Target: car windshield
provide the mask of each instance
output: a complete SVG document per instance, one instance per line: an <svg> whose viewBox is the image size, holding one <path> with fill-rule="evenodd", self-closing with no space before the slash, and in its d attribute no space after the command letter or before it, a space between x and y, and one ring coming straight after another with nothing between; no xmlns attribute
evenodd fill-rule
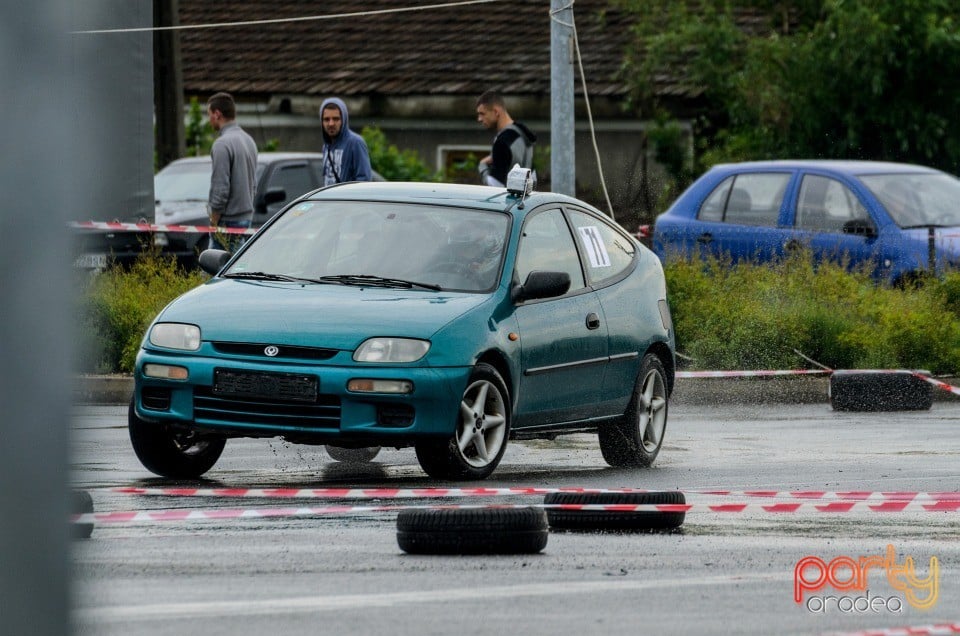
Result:
<svg viewBox="0 0 960 636"><path fill-rule="evenodd" d="M191 161L183 163L174 163L167 166L154 176L154 193L156 201L207 201L209 194L212 166L210 162ZM264 168L262 164L258 164L256 175L258 179Z"/></svg>
<svg viewBox="0 0 960 636"><path fill-rule="evenodd" d="M508 214L442 206L376 202L306 201L287 211L255 239L224 275L228 277L290 277L298 281L363 286L420 287L471 292L491 291L498 281L509 223Z"/></svg>
<svg viewBox="0 0 960 636"><path fill-rule="evenodd" d="M960 226L960 181L954 176L942 173L908 173L861 176L861 179L879 200L895 222L901 227L948 226Z"/></svg>

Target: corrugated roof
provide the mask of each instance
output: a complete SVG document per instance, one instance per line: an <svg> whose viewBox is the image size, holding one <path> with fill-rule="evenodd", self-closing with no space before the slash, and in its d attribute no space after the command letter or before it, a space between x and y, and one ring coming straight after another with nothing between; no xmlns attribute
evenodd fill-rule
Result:
<svg viewBox="0 0 960 636"><path fill-rule="evenodd" d="M549 95L550 86L550 0L518 0L508 3L492 3L360 17L183 31L181 37L184 89L192 94L225 90L238 94L284 94L313 96L430 95L476 95L490 87L514 95ZM627 94L627 85L616 76L623 59L631 17L610 8L607 0L578 0L574 7L578 36L591 96L621 96ZM437 4L439 0L342 0L290 2L179 0L180 24L190 25L363 12L410 6Z"/></svg>

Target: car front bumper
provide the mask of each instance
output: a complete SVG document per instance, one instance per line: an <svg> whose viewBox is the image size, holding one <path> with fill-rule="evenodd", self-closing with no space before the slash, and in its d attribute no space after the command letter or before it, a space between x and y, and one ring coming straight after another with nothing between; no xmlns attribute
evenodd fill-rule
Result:
<svg viewBox="0 0 960 636"><path fill-rule="evenodd" d="M313 364L254 361L213 357L171 355L141 350L135 372L135 407L137 415L142 419L230 437L282 437L298 443L330 443L399 446L409 445L420 436L452 436L459 418L459 404L470 373L470 367L445 367ZM405 380L413 384L412 392L403 394L348 391L348 382L356 379ZM144 376L145 364L166 365L187 368L188 379L172 380ZM224 393L224 375L245 379L253 377L256 387L252 394L236 395L237 382ZM317 382L316 399L294 394L276 384L312 382L311 377ZM241 392L252 387L248 382Z"/></svg>

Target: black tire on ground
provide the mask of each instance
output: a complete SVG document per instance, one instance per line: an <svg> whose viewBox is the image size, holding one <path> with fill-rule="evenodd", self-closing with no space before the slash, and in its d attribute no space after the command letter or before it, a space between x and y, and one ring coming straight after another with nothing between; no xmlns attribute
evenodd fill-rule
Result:
<svg viewBox="0 0 960 636"><path fill-rule="evenodd" d="M838 370L831 373L829 389L830 402L833 409L837 411L882 411L927 410L931 408L933 399L933 386L922 379L906 372L869 373L853 370Z"/></svg>
<svg viewBox="0 0 960 636"><path fill-rule="evenodd" d="M647 467L653 464L661 448L667 422L669 396L666 375L662 363L656 355L648 353L643 358L631 399L623 416L616 421L600 426L598 433L600 448L605 461L613 467Z"/></svg>
<svg viewBox="0 0 960 636"><path fill-rule="evenodd" d="M162 423L147 422L137 417L132 400L128 412L128 427L130 439L135 452L144 467L156 474L164 477L176 479L195 479L206 473L218 460L225 446L225 439L209 436L201 436L191 432L179 432Z"/></svg>
<svg viewBox="0 0 960 636"><path fill-rule="evenodd" d="M483 479L490 475L499 463L506 448L511 426L511 403L509 393L501 376L492 366L480 362L474 369L468 381L456 415L456 426L453 437L421 440L415 444L417 458L423 470L430 476L438 479L465 480Z"/></svg>
<svg viewBox="0 0 960 636"><path fill-rule="evenodd" d="M686 512L569 510L553 508L546 508L547 515L551 529L559 529L601 531L609 530L620 531L635 531L666 530L678 528L684 523ZM669 504L685 504L685 497L681 491L664 491L662 492L632 493L552 493L545 495L545 505L618 505Z"/></svg>
<svg viewBox="0 0 960 636"><path fill-rule="evenodd" d="M468 509L404 510L399 513L397 519L397 538L399 546L403 551L412 554L534 554L543 550L548 541L548 527L547 516L542 508L484 508Z"/></svg>
<svg viewBox="0 0 960 636"><path fill-rule="evenodd" d="M71 514L76 515L90 514L94 512L93 501L88 491L77 490L71 492L70 496ZM91 536L94 526L93 522L75 522L71 524L71 536L74 538L88 538Z"/></svg>
<svg viewBox="0 0 960 636"><path fill-rule="evenodd" d="M354 448L347 448L336 446L326 445L325 449L329 456L336 461L351 464L359 464L371 462L379 453L381 446Z"/></svg>

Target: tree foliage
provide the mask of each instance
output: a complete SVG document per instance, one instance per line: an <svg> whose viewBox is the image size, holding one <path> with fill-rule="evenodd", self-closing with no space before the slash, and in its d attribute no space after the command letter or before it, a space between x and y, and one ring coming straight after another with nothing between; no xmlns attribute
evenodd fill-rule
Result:
<svg viewBox="0 0 960 636"><path fill-rule="evenodd" d="M680 3L673 0L614 0L637 17L633 41L625 59L624 73L632 88L636 108L658 114L668 107L660 89L668 79L675 90L699 102L697 125L699 168L721 161L773 158L849 158L898 161L928 165L957 173L960 162L960 0L743 0L735 5L719 0Z"/></svg>

